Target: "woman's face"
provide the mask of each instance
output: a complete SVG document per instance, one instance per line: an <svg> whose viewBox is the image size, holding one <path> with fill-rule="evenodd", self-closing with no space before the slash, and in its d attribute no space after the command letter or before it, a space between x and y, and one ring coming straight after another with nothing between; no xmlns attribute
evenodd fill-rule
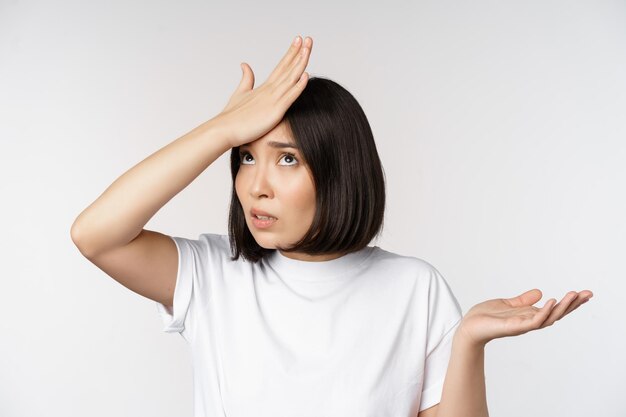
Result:
<svg viewBox="0 0 626 417"><path fill-rule="evenodd" d="M287 247L299 240L308 230L312 223L316 209L315 188L312 175L305 164L284 120L265 135L254 141L241 146L239 150L241 165L235 179L235 189L243 210L248 227L259 246L268 249L273 249L278 245ZM258 220L250 213L254 209L260 210L276 218L266 228L254 223ZM290 258L306 260L321 259L298 253L282 253ZM293 146L291 147L278 147L277 142Z"/></svg>

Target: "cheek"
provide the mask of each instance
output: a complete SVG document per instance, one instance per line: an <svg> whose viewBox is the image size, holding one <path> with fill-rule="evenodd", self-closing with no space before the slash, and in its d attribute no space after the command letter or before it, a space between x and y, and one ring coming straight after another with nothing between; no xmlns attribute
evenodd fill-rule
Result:
<svg viewBox="0 0 626 417"><path fill-rule="evenodd" d="M285 188L286 194L285 196L289 202L289 205L300 215L313 213L315 210L315 189L308 176L292 182Z"/></svg>

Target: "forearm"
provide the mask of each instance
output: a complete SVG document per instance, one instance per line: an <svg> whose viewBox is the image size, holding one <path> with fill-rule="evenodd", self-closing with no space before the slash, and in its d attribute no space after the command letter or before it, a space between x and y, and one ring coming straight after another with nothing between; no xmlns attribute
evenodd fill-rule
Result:
<svg viewBox="0 0 626 417"><path fill-rule="evenodd" d="M484 345L480 346L473 345L465 341L457 331L454 337L451 356L443 387L442 397L437 410L437 417L489 417L486 397L486 392L484 370Z"/></svg>
<svg viewBox="0 0 626 417"><path fill-rule="evenodd" d="M187 186L202 172L226 151L230 149L228 139L223 133L216 119L211 119L155 152L134 166L118 178L90 205L77 217L72 226L71 235L74 242L84 254L90 254L128 243L138 235L146 224L166 203Z"/></svg>

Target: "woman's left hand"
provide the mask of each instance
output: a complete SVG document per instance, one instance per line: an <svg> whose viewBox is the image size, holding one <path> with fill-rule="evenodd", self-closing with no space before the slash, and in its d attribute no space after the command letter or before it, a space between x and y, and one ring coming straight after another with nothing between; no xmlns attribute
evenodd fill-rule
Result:
<svg viewBox="0 0 626 417"><path fill-rule="evenodd" d="M483 302L472 307L465 315L456 334L475 346L483 347L490 341L497 338L520 335L528 332L550 326L555 322L576 309L594 295L590 290L584 290L580 292L572 291L568 292L560 302L555 305L556 299L552 298L547 301L542 308L532 306L542 298L542 292L538 289L532 289L516 297L505 299L494 299Z"/></svg>

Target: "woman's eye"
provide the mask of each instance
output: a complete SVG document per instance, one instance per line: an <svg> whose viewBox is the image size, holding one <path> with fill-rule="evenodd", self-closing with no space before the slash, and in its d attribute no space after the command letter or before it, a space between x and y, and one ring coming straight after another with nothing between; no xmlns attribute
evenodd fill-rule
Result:
<svg viewBox="0 0 626 417"><path fill-rule="evenodd" d="M294 154L288 153L286 153L281 156L281 160L285 158L288 162L287 164L282 164L280 165L286 166L290 166L297 165L298 162ZM251 154L248 152L241 152L240 155L240 160L242 165L252 165L252 163L246 163L249 162L248 157L252 158ZM293 163L289 162L293 161Z"/></svg>
<svg viewBox="0 0 626 417"><path fill-rule="evenodd" d="M292 164L290 163L287 165L295 165L297 164L297 160L293 154L289 153L286 153L282 156L289 160L296 161Z"/></svg>
<svg viewBox="0 0 626 417"><path fill-rule="evenodd" d="M251 154L248 153L246 152L242 152L238 155L240 156L241 164L245 165L249 165L245 163L246 159L247 156Z"/></svg>

